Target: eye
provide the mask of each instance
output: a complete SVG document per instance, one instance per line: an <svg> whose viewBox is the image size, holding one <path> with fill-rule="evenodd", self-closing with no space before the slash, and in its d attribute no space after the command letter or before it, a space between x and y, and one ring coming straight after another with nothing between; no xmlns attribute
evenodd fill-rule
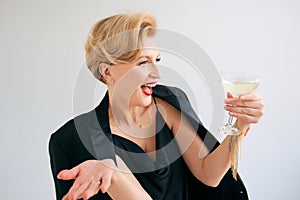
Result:
<svg viewBox="0 0 300 200"><path fill-rule="evenodd" d="M148 63L148 60L143 60L145 61L141 61L138 65L140 66Z"/></svg>
<svg viewBox="0 0 300 200"><path fill-rule="evenodd" d="M156 58L156 62L160 62L161 61L161 57L157 57L159 58Z"/></svg>

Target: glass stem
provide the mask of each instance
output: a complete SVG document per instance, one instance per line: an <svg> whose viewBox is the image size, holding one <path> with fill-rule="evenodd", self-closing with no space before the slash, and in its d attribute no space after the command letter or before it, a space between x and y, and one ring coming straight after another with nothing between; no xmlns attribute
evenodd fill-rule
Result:
<svg viewBox="0 0 300 200"><path fill-rule="evenodd" d="M232 121L233 123L233 116L229 115L228 122L227 123L231 128L233 126Z"/></svg>

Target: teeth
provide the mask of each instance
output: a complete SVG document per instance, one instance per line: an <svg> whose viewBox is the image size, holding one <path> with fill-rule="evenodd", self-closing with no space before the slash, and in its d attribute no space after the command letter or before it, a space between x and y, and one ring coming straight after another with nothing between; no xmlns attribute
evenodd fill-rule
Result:
<svg viewBox="0 0 300 200"><path fill-rule="evenodd" d="M145 84L146 87L155 87L157 85L155 84Z"/></svg>

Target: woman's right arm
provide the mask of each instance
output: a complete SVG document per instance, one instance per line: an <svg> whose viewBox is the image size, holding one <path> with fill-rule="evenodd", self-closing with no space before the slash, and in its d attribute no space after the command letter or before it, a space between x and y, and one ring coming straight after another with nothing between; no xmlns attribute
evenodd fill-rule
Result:
<svg viewBox="0 0 300 200"><path fill-rule="evenodd" d="M101 160L89 160L84 162L69 170L64 170L59 173L59 178L64 180L68 180L75 179L74 183L67 194L63 198L63 200L71 200L83 198L83 199L87 199L97 194L100 190L103 192L107 192L111 198L118 200L119 199L131 199L129 200L152 199L148 194L142 187L123 161L117 156L116 156L118 167L115 167L113 160L109 159Z"/></svg>

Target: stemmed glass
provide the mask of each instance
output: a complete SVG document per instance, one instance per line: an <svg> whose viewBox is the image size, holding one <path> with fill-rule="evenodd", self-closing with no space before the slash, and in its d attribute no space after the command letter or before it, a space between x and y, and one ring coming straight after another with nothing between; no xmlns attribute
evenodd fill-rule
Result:
<svg viewBox="0 0 300 200"><path fill-rule="evenodd" d="M221 72L220 76L223 87L235 97L237 97L242 94L246 94L250 93L256 89L258 87L259 83L259 77L251 75L248 75L244 73L238 72ZM228 122L224 125L221 127L220 132L227 135L239 135L240 133L239 129L234 127L233 126L233 117L229 114Z"/></svg>

